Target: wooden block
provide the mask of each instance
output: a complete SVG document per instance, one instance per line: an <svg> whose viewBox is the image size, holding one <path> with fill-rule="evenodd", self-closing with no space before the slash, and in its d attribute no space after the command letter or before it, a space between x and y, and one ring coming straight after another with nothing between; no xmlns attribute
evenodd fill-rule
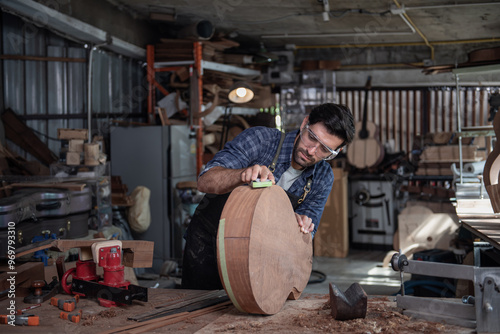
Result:
<svg viewBox="0 0 500 334"><path fill-rule="evenodd" d="M73 152L83 152L83 148L84 140L82 139L71 139L70 141L69 139L69 144L68 151Z"/></svg>
<svg viewBox="0 0 500 334"><path fill-rule="evenodd" d="M66 155L66 165L71 165L69 166L76 165L80 165L81 163L81 153L79 152L67 152Z"/></svg>
<svg viewBox="0 0 500 334"><path fill-rule="evenodd" d="M458 158L454 155L458 152L455 146L447 145L443 146L437 146L439 154L439 160L447 161L451 161L456 159Z"/></svg>
<svg viewBox="0 0 500 334"><path fill-rule="evenodd" d="M99 144L97 143L88 143L84 144L84 161L85 165L92 166L100 165L99 164L99 152L100 154L99 148Z"/></svg>
<svg viewBox="0 0 500 334"><path fill-rule="evenodd" d="M429 146L424 149L424 150L421 157L423 159L421 160L430 161L435 161L440 159L439 148L438 146Z"/></svg>
<svg viewBox="0 0 500 334"><path fill-rule="evenodd" d="M319 60L319 61L318 65L319 69L328 70L335 70L340 68L341 66L341 62L337 60Z"/></svg>
<svg viewBox="0 0 500 334"><path fill-rule="evenodd" d="M333 168L334 176L334 182L331 193L327 200L320 223L318 230L313 240L314 244L314 256L321 256L342 258L347 256L349 248L348 223L348 173L339 168Z"/></svg>
<svg viewBox="0 0 500 334"><path fill-rule="evenodd" d="M189 78L189 72L187 68L186 67L182 67L175 72L181 82L187 81Z"/></svg>
<svg viewBox="0 0 500 334"><path fill-rule="evenodd" d="M75 129L59 128L58 131L58 139L67 139L65 140L77 139L88 140L88 130L86 129Z"/></svg>
<svg viewBox="0 0 500 334"><path fill-rule="evenodd" d="M433 135L433 142L436 144L448 144L450 141L453 135L453 133L451 132L439 132L434 134Z"/></svg>
<svg viewBox="0 0 500 334"><path fill-rule="evenodd" d="M304 71L318 70L319 68L319 62L316 60L303 60L301 63L301 70Z"/></svg>

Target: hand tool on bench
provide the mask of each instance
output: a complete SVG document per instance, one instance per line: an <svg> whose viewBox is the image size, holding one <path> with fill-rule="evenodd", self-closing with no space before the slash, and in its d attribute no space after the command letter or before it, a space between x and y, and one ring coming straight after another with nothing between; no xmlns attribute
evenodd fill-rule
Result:
<svg viewBox="0 0 500 334"><path fill-rule="evenodd" d="M24 302L28 304L39 304L47 300L57 294L59 287L59 283L56 276L54 276L52 282L47 285L45 281L39 280L33 282L32 287L33 292L28 296L24 297Z"/></svg>
<svg viewBox="0 0 500 334"><path fill-rule="evenodd" d="M37 308L41 306L41 303L38 304L34 305L33 305L26 308L21 309L16 311L17 316L18 315L21 315L25 313L26 311Z"/></svg>
<svg viewBox="0 0 500 334"><path fill-rule="evenodd" d="M79 300L80 295L75 295L75 297L74 298L66 299L62 299L54 297L51 298L51 305L57 306L60 309L64 311L70 312L74 310L75 310L77 304Z"/></svg>
<svg viewBox="0 0 500 334"><path fill-rule="evenodd" d="M21 325L32 326L38 326L39 324L39 316L37 316L30 314L23 314L21 315L0 315L0 324L9 324L9 325L13 324L17 326L23 326Z"/></svg>
<svg viewBox="0 0 500 334"><path fill-rule="evenodd" d="M79 323L82 317L82 310L77 311L79 312L72 312L74 313L66 312L61 312L60 314L60 318L63 319L68 320L75 323Z"/></svg>
<svg viewBox="0 0 500 334"><path fill-rule="evenodd" d="M92 259L81 261L82 254L76 264L76 267L69 270L65 273L61 282L64 291L69 294L73 294L98 299L100 306L109 307L126 304L130 305L132 300L147 301L148 297L147 288L142 287L130 284L130 282L124 279L124 267L122 264L122 243L118 240L112 240L108 241L102 241L93 243L91 247L92 251ZM96 275L96 265L102 266L104 273L102 279ZM68 285L67 280L69 276L72 276L72 283Z"/></svg>
<svg viewBox="0 0 500 334"><path fill-rule="evenodd" d="M365 292L358 283L354 283L343 293L335 284L331 283L329 285L331 314L335 320L349 320L359 318L365 318L367 310L367 296Z"/></svg>

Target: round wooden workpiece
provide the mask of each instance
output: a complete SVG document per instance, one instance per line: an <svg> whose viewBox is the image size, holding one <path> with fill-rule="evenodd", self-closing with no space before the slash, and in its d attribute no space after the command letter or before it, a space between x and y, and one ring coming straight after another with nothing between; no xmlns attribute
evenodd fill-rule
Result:
<svg viewBox="0 0 500 334"><path fill-rule="evenodd" d="M228 198L221 215L217 241L217 258L219 273L226 292L236 307L241 311L249 313L270 315L279 312L287 299L298 299L308 282L312 267L312 235L301 233L290 201L284 190L278 186L256 189L246 186L242 186L235 189Z"/></svg>

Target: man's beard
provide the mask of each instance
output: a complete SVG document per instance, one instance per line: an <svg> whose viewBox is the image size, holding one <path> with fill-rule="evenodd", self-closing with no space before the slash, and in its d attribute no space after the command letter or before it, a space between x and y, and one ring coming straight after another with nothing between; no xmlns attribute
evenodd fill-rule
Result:
<svg viewBox="0 0 500 334"><path fill-rule="evenodd" d="M294 161L296 163L304 169L315 164L316 162L314 156L308 154L308 152L302 149L299 149L298 145L298 141L297 141L293 149L292 158ZM308 158L312 160L306 161L302 160L299 156L299 152L301 152Z"/></svg>

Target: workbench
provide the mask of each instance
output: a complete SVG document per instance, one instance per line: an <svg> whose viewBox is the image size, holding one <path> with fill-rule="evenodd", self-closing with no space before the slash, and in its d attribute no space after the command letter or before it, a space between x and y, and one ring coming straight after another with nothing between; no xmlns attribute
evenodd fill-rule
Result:
<svg viewBox="0 0 500 334"><path fill-rule="evenodd" d="M329 294L303 294L299 300L288 300L282 310L273 316L252 315L241 313L229 302L216 311L195 317L188 317L181 321L172 323L160 328L147 330L146 333L162 333L173 332L177 333L252 332L287 333L319 332L336 333L354 332L427 333L474 333L471 329L410 318L404 315L396 307L393 296L368 296L367 318L344 321L334 320L330 313ZM176 303L200 294L200 291L175 289L149 289L149 302L135 302L131 305L111 308L100 307L96 301L84 298L80 299L76 309L84 311L82 319L78 324L59 318L60 310L46 301L39 307L27 312L40 316L40 326L11 327L7 325L0 325L1 332L18 333L71 333L75 334L92 333L114 333L125 326L138 323L127 318L155 310L155 306L169 302ZM21 309L27 307L22 298L16 298L16 308ZM5 299L0 302L0 308L4 314L10 299ZM138 333L146 327L139 327L126 333ZM68 295L58 294L58 298L68 298ZM148 326L146 321L143 326Z"/></svg>

